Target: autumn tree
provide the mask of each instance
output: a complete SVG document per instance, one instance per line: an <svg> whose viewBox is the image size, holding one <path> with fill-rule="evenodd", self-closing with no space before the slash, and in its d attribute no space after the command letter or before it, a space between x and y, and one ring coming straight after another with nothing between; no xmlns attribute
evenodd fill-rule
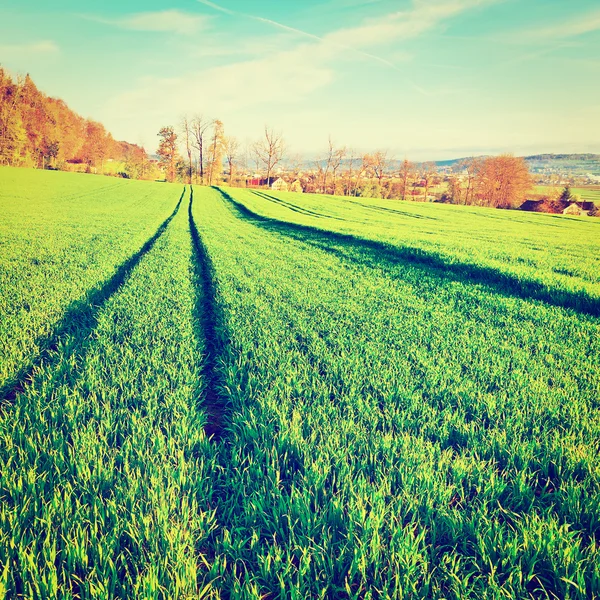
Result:
<svg viewBox="0 0 600 600"><path fill-rule="evenodd" d="M0 67L0 164L15 165L20 165L24 158L27 139L27 134L22 122L20 110L20 99L21 93L20 86Z"/></svg>
<svg viewBox="0 0 600 600"><path fill-rule="evenodd" d="M103 125L95 121L87 119L85 123L85 140L79 154L81 159L90 167L97 167L100 165L102 171L104 161L110 153L112 141L112 136L109 137Z"/></svg>
<svg viewBox="0 0 600 600"><path fill-rule="evenodd" d="M148 170L148 157L144 148L133 144L128 144L124 150L125 173L132 179L143 179L146 177Z"/></svg>
<svg viewBox="0 0 600 600"><path fill-rule="evenodd" d="M477 202L482 205L498 208L510 208L521 204L525 199L532 186L533 182L527 164L523 158L519 158L512 155L505 154L503 155L484 159L476 176L476 188Z"/></svg>
<svg viewBox="0 0 600 600"><path fill-rule="evenodd" d="M173 127L170 126L161 128L158 134L160 140L157 152L160 164L165 171L167 181L172 182L175 180L176 167L178 158L177 151L177 136Z"/></svg>
<svg viewBox="0 0 600 600"><path fill-rule="evenodd" d="M265 126L264 137L258 141L253 146L253 151L258 165L263 166L265 172L268 185L270 184L270 180L274 169L281 161L283 157L285 147L282 135Z"/></svg>

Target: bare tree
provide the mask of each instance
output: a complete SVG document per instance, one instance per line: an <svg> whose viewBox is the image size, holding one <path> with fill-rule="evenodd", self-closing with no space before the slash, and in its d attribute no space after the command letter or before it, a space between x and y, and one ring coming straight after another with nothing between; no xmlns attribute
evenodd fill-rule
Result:
<svg viewBox="0 0 600 600"><path fill-rule="evenodd" d="M181 129L186 151L188 162L187 174L188 176L188 183L191 184L192 182L193 167L192 150L192 138L191 140L192 132L192 126L187 116L184 116L181 123Z"/></svg>
<svg viewBox="0 0 600 600"><path fill-rule="evenodd" d="M379 186L381 187L383 178L385 174L389 162L387 156L387 152L383 151L377 151L372 157L371 167L375 176L378 180Z"/></svg>
<svg viewBox="0 0 600 600"><path fill-rule="evenodd" d="M213 133L209 148L207 165L208 169L209 186L212 186L217 177L220 173L222 174L223 167L224 145L225 139L223 123L218 119L213 122Z"/></svg>
<svg viewBox="0 0 600 600"><path fill-rule="evenodd" d="M425 183L425 202L427 202L429 197L429 190L433 179L437 173L437 165L433 162L425 162L422 167L422 173L423 179Z"/></svg>
<svg viewBox="0 0 600 600"><path fill-rule="evenodd" d="M401 189L401 194L402 200L406 200L406 193L407 195L409 181L413 173L414 169L414 165L409 160L405 159L402 164L400 171Z"/></svg>
<svg viewBox="0 0 600 600"><path fill-rule="evenodd" d="M354 195L353 184L354 168L358 159L358 158L354 149L350 149L348 152L349 158L347 162L348 167L345 173L344 193L349 196Z"/></svg>
<svg viewBox="0 0 600 600"><path fill-rule="evenodd" d="M331 194L334 195L336 191L337 173L340 167L346 152L345 147L336 148L332 140L331 136L329 136L328 145L328 151L324 161L326 165L321 174L323 183L322 187L323 189L323 193L327 193L328 187L328 181L329 173L332 173L332 183Z"/></svg>
<svg viewBox="0 0 600 600"><path fill-rule="evenodd" d="M322 178L322 189L324 194L328 193L327 192L327 183L329 172L331 168L335 150L332 139L330 134L328 141L328 150L327 154L325 158L325 168L323 169L321 174Z"/></svg>
<svg viewBox="0 0 600 600"><path fill-rule="evenodd" d="M240 145L238 141L235 137L231 136L227 136L224 140L224 147L225 157L228 165L229 171L229 183L230 187L233 184L234 166L237 160Z"/></svg>
<svg viewBox="0 0 600 600"><path fill-rule="evenodd" d="M458 163L457 167L466 174L466 178L467 186L465 191L464 202L466 204L472 204L475 192L475 186L478 174L482 170L484 159L478 158L473 158L471 159L463 159Z"/></svg>
<svg viewBox="0 0 600 600"><path fill-rule="evenodd" d="M262 165L266 172L267 183L269 186L272 173L277 164L282 160L285 147L281 133L277 133L265 126L264 138L255 143L253 147L253 151L258 165Z"/></svg>
<svg viewBox="0 0 600 600"><path fill-rule="evenodd" d="M197 173L200 179L200 183L204 185L204 149L205 135L208 128L212 125L214 121L206 118L202 115L198 115L191 121L191 130L193 137L193 146L198 152Z"/></svg>

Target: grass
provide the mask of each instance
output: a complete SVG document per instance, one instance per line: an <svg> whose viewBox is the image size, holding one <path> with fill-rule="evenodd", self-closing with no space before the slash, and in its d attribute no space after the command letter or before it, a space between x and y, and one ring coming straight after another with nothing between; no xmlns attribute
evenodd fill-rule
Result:
<svg viewBox="0 0 600 600"><path fill-rule="evenodd" d="M281 194L264 196L242 190L197 188L181 197L181 188L149 184L147 228L120 263L110 256L101 275L80 290L80 301L99 286L104 292L70 329L57 327L72 301L64 301L46 326L55 337L15 396L0 409L0 547L0 586L6 597L273 598L592 598L600 596L600 484L599 453L600 339L596 312L598 239L591 221L472 208ZM112 235L118 248L122 223L135 220L127 203L111 205ZM12 226L23 237L37 210L31 205ZM80 200L79 211L91 211L98 197L110 203L114 189ZM30 304L45 300L45 283L42 279L26 298ZM21 198L38 194L33 178L20 184ZM62 200L46 213L47 223L59 218ZM33 247L21 246L22 266ZM572 257L560 253L570 239ZM593 257L580 270L579 255ZM131 198L138 188L124 181ZM10 204L3 185L0 202ZM556 272L566 263L572 275ZM15 360L8 377L22 364Z"/></svg>
<svg viewBox="0 0 600 600"><path fill-rule="evenodd" d="M582 188L574 187L576 188L571 188L571 192L583 201L591 201L600 206L600 186L587 186ZM549 194L560 195L560 193L564 188L564 186L535 186L535 193L540 194Z"/></svg>

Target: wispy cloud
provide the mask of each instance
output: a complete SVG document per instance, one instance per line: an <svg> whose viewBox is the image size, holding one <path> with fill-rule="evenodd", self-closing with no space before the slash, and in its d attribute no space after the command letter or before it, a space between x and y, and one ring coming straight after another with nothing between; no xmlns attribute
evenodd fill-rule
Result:
<svg viewBox="0 0 600 600"><path fill-rule="evenodd" d="M45 55L56 55L60 53L60 48L54 41L48 40L39 41L17 44L0 44L0 59L9 60L15 59L37 57Z"/></svg>
<svg viewBox="0 0 600 600"><path fill-rule="evenodd" d="M385 65L396 70L401 70L388 57L373 53L368 49L399 40L412 39L433 28L446 20L467 10L494 3L499 0L414 0L410 10L397 12L369 20L355 27L337 30L321 36L283 24L273 20L255 15L234 11L208 0L198 0L200 3L226 14L245 18L268 24L279 29L308 38L322 45L341 51L350 51Z"/></svg>
<svg viewBox="0 0 600 600"><path fill-rule="evenodd" d="M392 42L416 38L462 13L492 4L499 0L414 0L410 9L396 12L368 20L355 27L342 29L328 34L325 38L328 42L343 45L351 44L358 48L379 46Z"/></svg>
<svg viewBox="0 0 600 600"><path fill-rule="evenodd" d="M174 33L182 35L192 35L205 28L209 19L208 16L188 13L174 9L164 11L135 13L119 19L112 19L95 16L84 15L84 18L130 30L138 31Z"/></svg>
<svg viewBox="0 0 600 600"><path fill-rule="evenodd" d="M561 21L551 25L517 31L509 34L509 38L514 41L523 42L544 42L572 38L597 31L600 31L600 10L596 10L588 13L578 15L570 19Z"/></svg>
<svg viewBox="0 0 600 600"><path fill-rule="evenodd" d="M398 82L424 96L435 96L453 94L454 90L442 87L436 90L425 89L409 78L402 68L402 62L411 57L403 53L397 42L417 37L465 11L487 5L499 0L415 0L409 9L366 21L352 28L335 30L320 36L259 16L234 11L209 0L197 0L202 4L226 15L262 22L278 30L276 45L267 42L272 36L261 36L257 51L244 59L220 66L211 66L192 72L181 78L156 78L140 83L138 88L114 98L109 111L118 113L124 121L136 117L142 109L153 120L167 119L174 108L182 114L191 110L190 99L204 98L204 110L218 114L240 114L251 107L302 103L314 92L334 82L340 61L354 61L358 55L399 72ZM218 54L222 56L235 55L228 44ZM387 55L379 49L387 46Z"/></svg>

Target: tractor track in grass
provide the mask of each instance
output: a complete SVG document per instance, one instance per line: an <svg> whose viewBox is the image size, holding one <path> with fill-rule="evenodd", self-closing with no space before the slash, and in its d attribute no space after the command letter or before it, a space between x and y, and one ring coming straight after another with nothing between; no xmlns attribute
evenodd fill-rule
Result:
<svg viewBox="0 0 600 600"><path fill-rule="evenodd" d="M541 282L529 279L522 279L512 274L487 266L452 260L439 253L423 249L406 246L395 246L391 244L346 233L332 231L309 225L289 222L257 213L219 187L213 188L220 193L222 198L238 216L266 230L295 239L336 255L346 261L368 266L376 267L388 272L395 266L403 263L418 268L432 270L445 278L460 282L483 285L489 288L492 292L525 300L532 300L593 317L600 317L600 299L586 293L562 289L550 288Z"/></svg>
<svg viewBox="0 0 600 600"><path fill-rule="evenodd" d="M346 219L344 218L317 212L303 208L291 203L275 197L267 193L253 190L252 193L260 198L284 207L294 212L317 218L325 218L343 221L358 222L358 221Z"/></svg>
<svg viewBox="0 0 600 600"><path fill-rule="evenodd" d="M223 396L220 391L221 385L217 363L218 357L222 355L224 347L224 343L218 332L223 329L220 308L217 301L214 268L210 257L200 234L193 216L193 189L191 186L188 210L189 227L192 240L193 252L193 267L195 278L196 300L195 312L196 318L200 326L205 345L205 355L203 361L202 371L204 386L202 407L205 412L207 420L205 431L208 437L216 441L220 441L224 435L227 416L227 406Z"/></svg>
<svg viewBox="0 0 600 600"><path fill-rule="evenodd" d="M133 270L141 260L152 248L165 231L178 212L186 192L185 187L173 212L158 228L154 234L143 244L141 248L118 267L113 275L98 287L93 288L84 298L74 302L68 307L63 316L48 335L36 340L36 345L39 349L37 356L27 365L22 368L0 388L0 407L12 404L18 395L24 392L27 385L32 379L37 368L45 361L53 362L53 354L58 348L62 341L70 340L70 344L76 346L82 343L89 335L96 325L98 312L105 304L124 284Z"/></svg>

